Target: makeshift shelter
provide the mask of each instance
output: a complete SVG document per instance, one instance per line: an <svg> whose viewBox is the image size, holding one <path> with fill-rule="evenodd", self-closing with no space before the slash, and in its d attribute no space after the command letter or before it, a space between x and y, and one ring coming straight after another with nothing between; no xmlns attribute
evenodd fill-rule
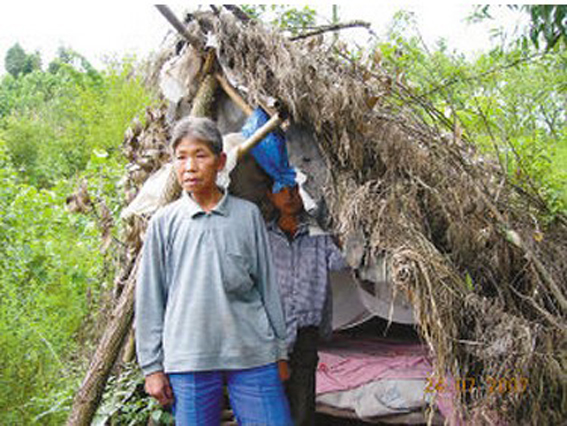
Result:
<svg viewBox="0 0 567 426"><path fill-rule="evenodd" d="M437 400L450 387L454 412L449 421L477 424L560 424L567 412L566 348L567 292L567 227L564 217L546 225L538 220L546 207L537 198L511 185L497 166L477 153L471 143L425 122L415 108L430 108L375 63L370 70L340 59L309 39L293 41L279 33L224 7L217 11L188 15L180 35L171 36L154 65L153 80L169 103L164 108L148 111L145 126L134 126L125 137L124 149L130 161L125 181L129 204L149 178L169 173L160 169L169 161L167 144L169 127L178 118L199 110L216 119L223 134L239 133L251 106L263 105L268 111L288 113L290 122L285 131L291 161L306 177L303 187L312 201L312 213L323 227L339 237L356 280L335 287L335 327L344 328L378 316L394 323L413 324L428 349L427 354L432 363L432 375L420 383L433 387L430 400ZM259 204L268 218L271 212L262 200L268 183L249 154L233 171L230 190ZM125 254L122 281L135 273L135 260L143 240L144 226L156 203L129 209L124 216L127 223L129 254ZM176 192L173 184L159 203L171 202ZM356 415L355 410L335 410L334 415ZM434 410L429 411L430 420L437 421ZM130 277L124 289L133 284Z"/></svg>

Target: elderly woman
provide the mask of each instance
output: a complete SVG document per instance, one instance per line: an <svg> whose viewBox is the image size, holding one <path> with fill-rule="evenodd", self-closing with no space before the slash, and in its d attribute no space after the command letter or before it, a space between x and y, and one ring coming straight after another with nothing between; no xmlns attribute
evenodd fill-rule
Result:
<svg viewBox="0 0 567 426"><path fill-rule="evenodd" d="M182 198L158 211L149 223L136 290L136 336L138 360L146 378L146 391L164 405L172 404L177 425L220 425L223 384L227 384L232 407L240 425L288 425L292 423L282 383L287 377L285 327L279 294L273 275L267 233L260 212L254 204L230 195L216 185L216 177L225 165L226 157L222 150L222 137L213 121L203 118L190 117L180 121L174 128L171 143L177 177L183 188Z"/></svg>

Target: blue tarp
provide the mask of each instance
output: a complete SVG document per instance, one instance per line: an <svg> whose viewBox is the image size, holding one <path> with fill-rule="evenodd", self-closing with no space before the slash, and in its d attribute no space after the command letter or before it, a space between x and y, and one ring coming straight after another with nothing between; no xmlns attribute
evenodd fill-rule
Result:
<svg viewBox="0 0 567 426"><path fill-rule="evenodd" d="M274 194L280 191L285 187L291 187L296 185L296 171L290 166L287 151L285 138L281 132L278 130L268 134L264 139L251 150L251 152L257 162L275 181L272 191ZM240 132L247 138L250 137L270 119L268 115L262 108L258 107L247 120Z"/></svg>

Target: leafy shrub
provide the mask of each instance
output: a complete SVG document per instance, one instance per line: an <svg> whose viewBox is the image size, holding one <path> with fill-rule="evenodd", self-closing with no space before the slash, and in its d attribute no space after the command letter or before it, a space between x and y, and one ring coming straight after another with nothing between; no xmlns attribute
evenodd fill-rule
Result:
<svg viewBox="0 0 567 426"><path fill-rule="evenodd" d="M151 102L150 95L134 72L134 62L130 60L124 62L111 64L107 70L99 74L90 69L82 73L68 64L60 64L56 74L36 72L22 76L17 79L7 75L0 84L0 132L7 145L10 158L27 182L38 187L49 187L62 178L70 178L84 170L94 150L103 150L119 158L119 148L125 130L134 116L140 114Z"/></svg>
<svg viewBox="0 0 567 426"><path fill-rule="evenodd" d="M113 65L101 74L77 70L65 63L57 67L56 74L35 72L17 77L5 76L0 83L0 226L0 384L0 424L62 424L67 415L73 395L83 375L88 360L104 300L112 286L116 253L113 246L105 254L101 250L101 233L97 216L72 214L66 210L65 200L83 180L87 180L90 197L95 204L105 203L115 220L121 208L119 181L125 161L119 150L125 130L136 115L140 115L151 102L150 96L133 72L135 66L131 61Z"/></svg>
<svg viewBox="0 0 567 426"><path fill-rule="evenodd" d="M74 338L85 320L85 316L95 308L101 286L98 278L101 274L102 263L99 256L93 256L98 250L98 238L96 226L87 217L70 216L64 209L64 194L70 190L68 183L62 183L51 191L39 189L18 181L17 173L7 165L5 149L0 159L3 183L0 216L0 268L3 272L0 276L0 336L2 375L0 390L0 414L3 424L20 424L38 414L37 407L29 406L33 396L49 394L55 384L52 380L59 376L70 377L69 354L76 351L77 343Z"/></svg>

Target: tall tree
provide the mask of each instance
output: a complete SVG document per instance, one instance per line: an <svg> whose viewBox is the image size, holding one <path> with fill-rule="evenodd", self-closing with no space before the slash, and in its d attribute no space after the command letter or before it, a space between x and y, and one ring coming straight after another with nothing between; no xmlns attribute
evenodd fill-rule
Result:
<svg viewBox="0 0 567 426"><path fill-rule="evenodd" d="M5 68L7 72L16 77L30 73L35 70L41 69L41 58L39 52L36 52L32 54L27 54L23 48L17 43L7 51L5 58Z"/></svg>

